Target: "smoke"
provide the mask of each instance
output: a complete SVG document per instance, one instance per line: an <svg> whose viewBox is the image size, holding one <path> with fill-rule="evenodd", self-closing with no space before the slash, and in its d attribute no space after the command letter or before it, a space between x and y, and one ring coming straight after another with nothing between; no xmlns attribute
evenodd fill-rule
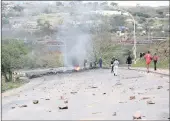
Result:
<svg viewBox="0 0 170 121"><path fill-rule="evenodd" d="M92 48L91 31L90 33L91 26L88 22L92 21L91 18L90 9L92 8L86 9L88 8L78 4L77 5L75 1L74 7L72 6L67 16L63 16L63 21L62 25L58 28L58 30L57 34L59 38L63 41L64 41L65 46L63 46L62 50L64 57L63 55L64 61L64 65L67 66L83 66L84 61L85 59L89 61L92 61L88 59L92 58L90 57L90 53L92 53ZM89 11L89 15L88 13Z"/></svg>
<svg viewBox="0 0 170 121"><path fill-rule="evenodd" d="M92 31L95 31L95 27L99 22L97 15L96 10L101 10L104 8L98 4L98 2L93 3L89 2L90 3L86 3L79 1L75 1L67 2L69 1L64 1L62 6L57 6L55 5L56 3L50 5L45 3L44 4L36 3L33 2L24 6L24 10L22 13L23 15L17 18L13 17L16 19L11 19L11 23L13 23L13 21L21 21L16 23L18 24L16 25L22 25L22 27L16 28L13 30L3 31L3 36L9 36L17 38L25 39L37 42L37 36L42 36L39 38L44 38L45 35L42 34L38 35L34 33L40 30L36 29L33 33L31 28L31 30L25 31L24 25L28 25L25 23L29 22L33 24L34 28L36 28L37 22L37 21L40 17L41 16L50 16L51 18L55 18L57 19L50 23L54 24L54 28L57 28L57 32L53 34L50 35L53 40L62 41L64 42L64 46L58 47L62 50L63 56L64 66L83 66L84 64L83 65L85 58L88 62L94 60L93 52ZM57 21L59 21L60 18L62 18L62 24L60 25L56 25ZM44 12L47 8L51 11L47 13ZM30 34L29 31L32 33ZM14 32L9 32L12 31Z"/></svg>

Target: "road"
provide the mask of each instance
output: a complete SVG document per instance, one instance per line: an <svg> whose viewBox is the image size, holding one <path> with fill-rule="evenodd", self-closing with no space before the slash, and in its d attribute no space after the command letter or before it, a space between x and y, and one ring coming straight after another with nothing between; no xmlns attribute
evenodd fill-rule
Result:
<svg viewBox="0 0 170 121"><path fill-rule="evenodd" d="M37 78L31 79L29 83L26 84L19 88L8 91L2 94L2 119L5 120L68 120L95 120L99 119L108 120L132 120L132 115L137 111L141 111L142 119L153 120L168 120L169 116L169 77L148 73L132 70L125 70L121 69L118 76L114 76L108 69L98 69L96 70L91 70L87 71L68 74L63 74L48 76ZM68 106L68 109L62 110L58 108L60 106ZM147 100L155 101L155 104L146 104ZM33 104L33 100L37 100L40 102L37 104ZM130 96L135 96L135 99L129 100ZM149 97L150 99L141 100L143 97ZM27 107L19 107L22 105L27 105ZM162 86L162 88L158 89L158 86ZM67 99L68 103L64 103ZM113 114L116 112L115 117ZM70 93L72 92L78 92L76 93ZM63 99L60 99L62 95Z"/></svg>

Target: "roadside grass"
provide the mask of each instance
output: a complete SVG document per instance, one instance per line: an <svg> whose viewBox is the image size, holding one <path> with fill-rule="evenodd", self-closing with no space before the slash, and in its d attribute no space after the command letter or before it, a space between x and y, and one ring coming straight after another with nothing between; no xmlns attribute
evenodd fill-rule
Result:
<svg viewBox="0 0 170 121"><path fill-rule="evenodd" d="M164 69L169 69L169 59L167 58L165 59L164 59L160 61L157 62L157 68ZM132 67L146 67L145 62L145 61L146 60L142 59L138 61L137 62L136 64L132 64ZM154 65L153 60L150 65L151 68L154 68Z"/></svg>
<svg viewBox="0 0 170 121"><path fill-rule="evenodd" d="M1 82L2 80L1 85L2 83L1 89L1 93L5 92L5 91L9 90L20 87L21 86L27 82L20 80L16 80L16 82L5 82L5 81L2 77L1 80L2 78Z"/></svg>

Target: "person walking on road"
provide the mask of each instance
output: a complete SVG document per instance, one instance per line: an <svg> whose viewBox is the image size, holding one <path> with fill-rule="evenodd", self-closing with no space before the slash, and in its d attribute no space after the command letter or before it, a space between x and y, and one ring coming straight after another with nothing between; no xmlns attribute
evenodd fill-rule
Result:
<svg viewBox="0 0 170 121"><path fill-rule="evenodd" d="M152 57L150 53L150 51L148 51L147 55L146 53L144 57L146 62L147 71L149 74L149 69L151 61L152 61Z"/></svg>
<svg viewBox="0 0 170 121"><path fill-rule="evenodd" d="M126 64L128 64L128 68L129 70L132 63L132 59L130 55L127 57Z"/></svg>
<svg viewBox="0 0 170 121"><path fill-rule="evenodd" d="M118 68L119 62L116 58L113 64L114 68L114 76L117 76L118 72Z"/></svg>
<svg viewBox="0 0 170 121"><path fill-rule="evenodd" d="M102 58L100 56L99 63L99 67L102 68Z"/></svg>
<svg viewBox="0 0 170 121"><path fill-rule="evenodd" d="M154 69L156 72L157 68L157 65L158 57L156 53L155 53L153 57L154 65Z"/></svg>
<svg viewBox="0 0 170 121"><path fill-rule="evenodd" d="M114 65L113 64L115 60L116 59L112 58L111 65L111 73L114 72Z"/></svg>

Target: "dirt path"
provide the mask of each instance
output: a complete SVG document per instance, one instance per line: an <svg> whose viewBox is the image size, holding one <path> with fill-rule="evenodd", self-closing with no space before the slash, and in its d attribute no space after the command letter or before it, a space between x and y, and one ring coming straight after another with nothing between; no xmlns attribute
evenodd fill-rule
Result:
<svg viewBox="0 0 170 121"><path fill-rule="evenodd" d="M31 80L29 83L17 89L11 90L2 94L2 116L3 120L68 120L66 119L75 120L88 120L92 119L117 120L132 120L132 115L137 111L141 111L142 116L143 119L162 120L168 120L169 116L169 78L167 77L154 74L148 74L144 72L140 72L133 70L119 70L119 74L117 77L110 73L110 70L104 69L98 69L85 72L74 73L70 74L64 74L52 76L47 76ZM68 109L63 110L59 110L58 106L68 105ZM151 100L155 102L155 104L147 104L146 101ZM39 104L33 104L32 100L39 100ZM140 99L144 97L148 97L151 99L142 100ZM130 96L135 96L136 99L130 100ZM64 100L68 100L68 104L64 104ZM27 105L27 107L20 108L21 105ZM158 86L162 86L163 87L157 90ZM61 96L67 99L61 100ZM116 116L112 115L116 112ZM78 92L73 94L72 92Z"/></svg>

